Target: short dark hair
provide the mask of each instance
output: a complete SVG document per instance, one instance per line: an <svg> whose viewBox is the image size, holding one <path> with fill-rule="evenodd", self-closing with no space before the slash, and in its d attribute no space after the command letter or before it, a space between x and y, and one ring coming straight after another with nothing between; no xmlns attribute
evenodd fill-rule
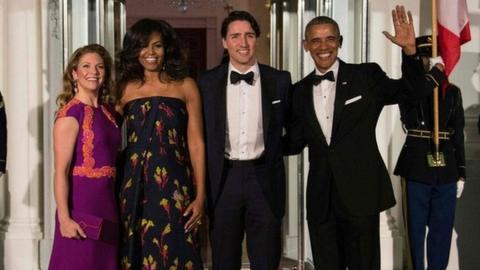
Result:
<svg viewBox="0 0 480 270"><path fill-rule="evenodd" d="M229 24L235 21L245 21L249 22L256 35L257 39L260 35L260 28L257 22L253 16L249 13L246 11L231 11L228 16L223 20L221 30L221 35L225 40L227 33Z"/></svg>
<svg viewBox="0 0 480 270"><path fill-rule="evenodd" d="M165 52L162 68L171 80L179 81L185 78L188 74L188 70L186 64L186 56L181 47L177 35L172 26L163 20L157 20L146 18L138 21L132 25L125 35L123 41L123 48L119 53L117 66L118 70L117 97L119 100L123 94L123 90L127 83L133 81L139 81L143 83L145 81L144 72L144 68L140 63L138 59L141 50L148 45L150 38L153 33L160 33Z"/></svg>
<svg viewBox="0 0 480 270"><path fill-rule="evenodd" d="M325 16L317 16L308 22L305 29L305 40L307 37L307 35L309 28L315 25L328 24L330 24L334 26L335 31L336 31L338 36L341 38L341 36L339 26L337 22L333 19L329 17Z"/></svg>

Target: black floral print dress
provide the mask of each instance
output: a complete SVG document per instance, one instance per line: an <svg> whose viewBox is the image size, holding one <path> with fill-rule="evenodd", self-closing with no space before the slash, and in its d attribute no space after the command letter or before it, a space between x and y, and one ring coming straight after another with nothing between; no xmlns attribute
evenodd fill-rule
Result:
<svg viewBox="0 0 480 270"><path fill-rule="evenodd" d="M132 100L125 105L124 118L127 129L127 137L126 160L124 166L124 174L119 197L121 221L123 225L123 229L120 259L122 269L170 270L181 269L203 269L199 251L193 232L185 233L184 225L188 218L183 216L184 211L193 200L195 191L194 180L188 152L186 132L188 119L185 102L180 99L169 97L156 96Z"/></svg>

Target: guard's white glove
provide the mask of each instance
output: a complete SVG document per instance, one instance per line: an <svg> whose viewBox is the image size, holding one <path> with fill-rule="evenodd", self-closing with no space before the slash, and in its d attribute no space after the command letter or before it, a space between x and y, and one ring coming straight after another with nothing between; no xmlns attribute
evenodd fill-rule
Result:
<svg viewBox="0 0 480 270"><path fill-rule="evenodd" d="M433 57L429 58L429 65L430 63L429 68L431 69L437 64L441 64L442 66L446 66L445 65L441 56L435 56L437 57Z"/></svg>
<svg viewBox="0 0 480 270"><path fill-rule="evenodd" d="M464 188L465 181L461 179L463 179L464 178L460 178L457 182L457 186L456 195L457 198L460 198L463 192Z"/></svg>

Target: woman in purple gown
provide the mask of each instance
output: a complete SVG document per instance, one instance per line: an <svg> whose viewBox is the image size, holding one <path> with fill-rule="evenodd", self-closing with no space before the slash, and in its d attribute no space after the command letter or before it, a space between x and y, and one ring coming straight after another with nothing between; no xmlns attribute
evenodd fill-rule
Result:
<svg viewBox="0 0 480 270"><path fill-rule="evenodd" d="M49 270L84 270L89 269L118 270L118 214L115 196L115 161L121 138L110 96L112 63L109 53L101 45L93 44L77 49L71 57L63 77L64 90L57 99L59 106L53 130L54 142L54 192L57 208L54 242L49 266Z"/></svg>

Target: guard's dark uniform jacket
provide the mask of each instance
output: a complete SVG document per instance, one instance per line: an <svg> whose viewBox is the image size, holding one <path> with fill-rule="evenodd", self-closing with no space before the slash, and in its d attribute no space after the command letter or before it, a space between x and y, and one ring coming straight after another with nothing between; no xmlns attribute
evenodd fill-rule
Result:
<svg viewBox="0 0 480 270"><path fill-rule="evenodd" d="M415 104L406 102L399 105L401 114L401 118L404 128L407 133L406 141L401 151L394 173L407 179L428 184L442 184L455 182L461 177L466 178L465 165L464 131L464 113L460 89L452 84L448 84L444 97L440 88L439 90L439 128L440 132L439 149L444 154L446 167L429 167L427 161L427 154L434 151L433 137L432 133L433 129L433 101L432 94Z"/></svg>

